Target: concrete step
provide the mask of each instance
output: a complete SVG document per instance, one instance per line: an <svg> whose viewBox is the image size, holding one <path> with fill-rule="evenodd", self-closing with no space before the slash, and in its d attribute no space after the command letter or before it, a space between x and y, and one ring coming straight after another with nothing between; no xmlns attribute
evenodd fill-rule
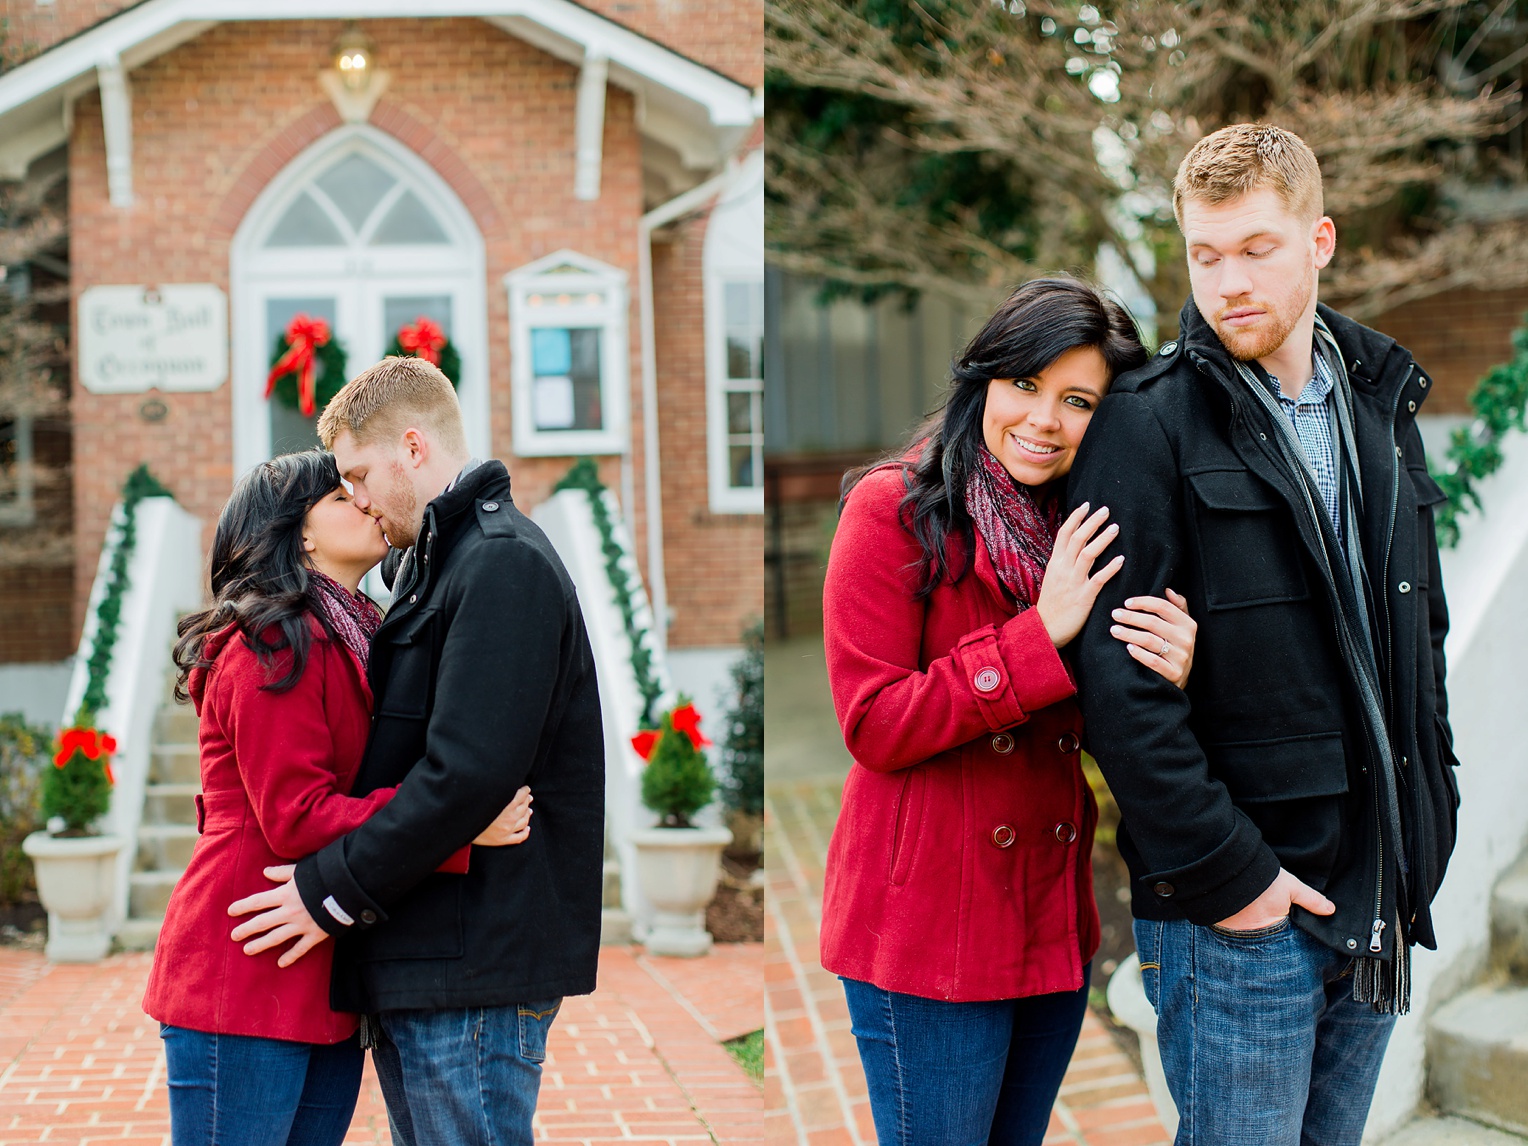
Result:
<svg viewBox="0 0 1528 1146"><path fill-rule="evenodd" d="M628 913L618 908L605 907L602 912L600 945L629 945L632 941L632 919Z"/></svg>
<svg viewBox="0 0 1528 1146"><path fill-rule="evenodd" d="M1429 1091L1433 1102L1446 1114L1458 1115L1518 1134L1528 1134L1528 988L1517 986L1475 988L1450 1001L1435 1013L1428 1024Z"/></svg>
<svg viewBox="0 0 1528 1146"><path fill-rule="evenodd" d="M1465 1119L1445 1117L1421 1119L1409 1123L1383 1142L1383 1146L1523 1146L1525 1139L1493 1129Z"/></svg>
<svg viewBox="0 0 1528 1146"><path fill-rule="evenodd" d="M199 719L194 709L189 705L177 705L172 702L168 702L160 707L155 721L154 736L155 742L196 744L199 736ZM170 684L173 688L173 674Z"/></svg>
<svg viewBox="0 0 1528 1146"><path fill-rule="evenodd" d="M130 876L129 901L129 918L144 919L162 919L175 884L183 872L178 870L134 871Z"/></svg>
<svg viewBox="0 0 1528 1146"><path fill-rule="evenodd" d="M603 866L603 883L602 904L603 908L620 908L623 902L622 897L621 872L619 862L607 858Z"/></svg>
<svg viewBox="0 0 1528 1146"><path fill-rule="evenodd" d="M183 743L156 741L152 748L148 779L152 783L200 783L199 748L195 742Z"/></svg>
<svg viewBox="0 0 1528 1146"><path fill-rule="evenodd" d="M142 822L146 824L196 824L195 796L201 791L200 783L177 782L173 783L150 783L145 786L145 796Z"/></svg>
<svg viewBox="0 0 1528 1146"><path fill-rule="evenodd" d="M129 951L151 951L155 947L163 920L159 918L128 918L120 925L114 938L118 948Z"/></svg>
<svg viewBox="0 0 1528 1146"><path fill-rule="evenodd" d="M1491 909L1493 961L1517 979L1528 980L1528 857L1524 857L1498 880L1493 893Z"/></svg>
<svg viewBox="0 0 1528 1146"><path fill-rule="evenodd" d="M144 872L160 870L183 871L187 866L199 835L194 824L142 824L139 829L135 869Z"/></svg>

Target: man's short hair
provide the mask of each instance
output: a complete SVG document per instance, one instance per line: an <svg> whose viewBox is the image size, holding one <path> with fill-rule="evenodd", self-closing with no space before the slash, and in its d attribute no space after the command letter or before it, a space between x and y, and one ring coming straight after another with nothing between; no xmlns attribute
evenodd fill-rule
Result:
<svg viewBox="0 0 1528 1146"><path fill-rule="evenodd" d="M1322 183L1318 162L1308 145L1294 133L1272 125L1245 123L1226 126L1201 139L1187 154L1176 172L1173 188L1173 207L1181 231L1183 223L1183 204L1190 198L1216 206L1263 188L1273 188L1288 211L1312 222L1324 215Z"/></svg>
<svg viewBox="0 0 1528 1146"><path fill-rule="evenodd" d="M342 431L348 431L359 446L396 439L411 425L430 431L437 445L454 455L467 454L461 411L456 394L448 378L434 364L413 356L387 356L345 384L324 409L317 423L318 436L328 450Z"/></svg>

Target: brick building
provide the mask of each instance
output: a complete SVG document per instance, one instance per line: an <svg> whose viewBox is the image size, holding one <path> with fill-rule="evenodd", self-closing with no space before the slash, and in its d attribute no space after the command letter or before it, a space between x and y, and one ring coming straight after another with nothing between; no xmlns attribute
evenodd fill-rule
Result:
<svg viewBox="0 0 1528 1146"><path fill-rule="evenodd" d="M592 455L624 508L654 604L666 604L671 662L681 684L687 661L713 667L762 610L762 7L756 0L487 0L429 1L0 0L8 28L0 84L0 179L21 180L44 164L67 165L71 378L70 412L72 568L51 574L0 562L0 664L58 662L74 651L110 512L125 475L142 461L209 530L237 475L275 453L313 443L313 419L264 394L273 345L298 313L327 320L355 375L421 315L440 326L460 356L459 390L473 454L506 460L522 507L535 507L577 456ZM1 422L13 458L35 456L37 430ZM175 309L207 327L177 341Z"/></svg>

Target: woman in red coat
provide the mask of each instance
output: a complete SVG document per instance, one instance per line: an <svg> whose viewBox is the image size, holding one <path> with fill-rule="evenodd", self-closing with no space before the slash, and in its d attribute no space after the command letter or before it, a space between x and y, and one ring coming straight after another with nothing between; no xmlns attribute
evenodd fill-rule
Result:
<svg viewBox="0 0 1528 1146"><path fill-rule="evenodd" d="M1078 633L1102 584L1118 571L1122 557L1094 572L1093 561L1115 534L1104 507L1059 521L1062 487L1092 412L1116 375L1147 360L1124 308L1073 279L1041 279L1018 288L957 358L945 407L892 459L850 476L828 566L823 605L827 664L837 714L854 761L828 854L821 934L821 964L843 980L881 1145L1039 1144L1082 1021L1099 926L1089 865L1097 809L1080 765L1081 720L1061 649ZM1191 658L1194 626L1175 599L1136 599L1116 619L1122 649L1181 685Z"/></svg>
<svg viewBox="0 0 1528 1146"><path fill-rule="evenodd" d="M362 823L393 796L392 788L354 799L346 795L361 761L370 726L371 696L364 668L381 611L357 589L361 579L388 551L378 523L352 505L331 456L316 450L274 458L242 479L219 518L211 558L212 608L183 619L176 651L178 699L190 698L199 710L202 795L197 797L199 840L168 905L143 1006L160 1023L166 1052L174 1146L340 1144L357 1101L363 1059L356 1017L328 1007L332 946L325 943L302 958L293 950L247 955L233 938L228 904L271 886L265 870L312 854ZM525 788L477 844L519 843L528 829L529 792ZM466 848L442 868L466 871Z"/></svg>

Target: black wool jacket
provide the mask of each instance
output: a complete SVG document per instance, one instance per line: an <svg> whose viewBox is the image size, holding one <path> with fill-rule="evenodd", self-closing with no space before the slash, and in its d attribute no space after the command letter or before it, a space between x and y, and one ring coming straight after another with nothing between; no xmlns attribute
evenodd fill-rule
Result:
<svg viewBox="0 0 1528 1146"><path fill-rule="evenodd" d="M1336 915L1320 918L1296 907L1293 922L1340 952L1391 959L1398 918L1409 940L1435 947L1429 908L1453 848L1458 798L1444 681L1443 644L1448 625L1432 509L1444 496L1428 473L1415 417L1431 382L1397 342L1321 306L1352 380L1361 505L1356 522L1368 572L1367 603L1326 572L1321 535L1306 509L1300 481L1279 452L1272 415L1249 390L1191 298L1182 310L1179 340L1165 344L1150 363L1117 379L1091 421L1069 481L1069 502L1107 506L1121 534L1095 567L1123 552L1123 570L1105 586L1074 649L1089 745L1122 811L1119 846L1131 873L1136 917L1214 924L1255 900L1283 867L1336 902ZM1185 692L1125 655L1109 632L1112 611L1130 596L1162 593L1169 586L1186 595L1199 628L1193 671ZM1394 785L1382 784L1385 753L1365 718L1356 666L1342 651L1336 617L1369 610Z"/></svg>
<svg viewBox="0 0 1528 1146"><path fill-rule="evenodd" d="M593 658L572 581L544 533L514 507L504 464L489 460L427 505L408 583L395 582L393 603L374 639L367 673L374 693L373 727L353 794L398 784L398 794L361 827L298 864L295 878L308 912L336 938L331 1005L345 1011L508 1005L594 991L600 930L604 803L604 742ZM489 825L523 783L531 785L536 801L532 831L520 846L473 847L468 874L437 873L435 868ZM324 905L331 898L349 927Z"/></svg>

